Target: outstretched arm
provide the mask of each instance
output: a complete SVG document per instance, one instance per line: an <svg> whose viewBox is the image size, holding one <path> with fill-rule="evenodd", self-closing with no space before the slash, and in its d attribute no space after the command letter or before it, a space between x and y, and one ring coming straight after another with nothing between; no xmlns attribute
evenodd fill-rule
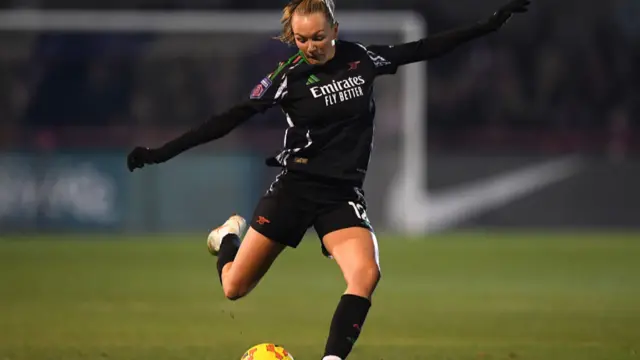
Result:
<svg viewBox="0 0 640 360"><path fill-rule="evenodd" d="M246 102L235 106L223 113L212 117L200 125L194 128L175 139L168 142L156 150L158 154L158 162L163 162L178 155L183 152L195 147L220 138L224 137L234 129L262 110L250 102Z"/></svg>
<svg viewBox="0 0 640 360"><path fill-rule="evenodd" d="M248 103L244 103L233 107L224 113L214 116L200 125L190 130L160 147L152 149L144 147L135 147L129 154L127 158L127 166L130 171L140 168L147 164L157 164L167 161L185 151L197 146L220 138L226 135L238 126L247 120L260 110Z"/></svg>
<svg viewBox="0 0 640 360"><path fill-rule="evenodd" d="M530 3L530 0L512 0L502 7L486 20L477 23L473 25L443 32L432 35L420 40L406 43L395 46L369 46L368 49L374 54L382 57L387 62L379 62L382 66L381 73L393 73L400 66L407 64L426 60L438 57L447 53L467 42L498 30L501 26L505 24L514 13L521 13L527 11L527 7ZM389 69L384 69L385 64Z"/></svg>
<svg viewBox="0 0 640 360"><path fill-rule="evenodd" d="M127 157L127 167L132 171L147 164L155 164L165 162L181 153L199 145L221 138L258 113L263 112L280 102L286 94L286 77L282 76L277 80L272 76L267 76L255 86L251 93L249 100L233 107L223 113L214 116L200 125L188 131L182 135L168 142L159 148L151 149L144 147L135 147Z"/></svg>
<svg viewBox="0 0 640 360"><path fill-rule="evenodd" d="M389 52L389 57L393 59L398 66L430 59L438 57L447 53L453 50L459 46L469 41L495 31L495 29L487 22L482 22L475 25L443 32L432 35L420 40L403 44L390 48L386 51Z"/></svg>

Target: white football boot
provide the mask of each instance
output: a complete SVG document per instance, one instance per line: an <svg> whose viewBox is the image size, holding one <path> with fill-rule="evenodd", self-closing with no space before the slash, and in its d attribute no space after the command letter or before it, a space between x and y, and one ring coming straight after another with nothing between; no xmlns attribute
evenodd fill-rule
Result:
<svg viewBox="0 0 640 360"><path fill-rule="evenodd" d="M241 240L247 228L246 220L242 217L236 214L234 214L222 225L209 233L207 240L207 246L210 253L217 256L220 249L221 244L222 240L226 235L231 233L237 235Z"/></svg>

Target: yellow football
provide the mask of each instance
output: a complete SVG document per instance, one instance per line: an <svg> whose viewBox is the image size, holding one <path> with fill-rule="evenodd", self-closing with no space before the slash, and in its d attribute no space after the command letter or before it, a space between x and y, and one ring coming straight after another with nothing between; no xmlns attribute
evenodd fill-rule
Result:
<svg viewBox="0 0 640 360"><path fill-rule="evenodd" d="M245 352L241 359L242 360L294 360L291 354L281 346L271 343L263 343L254 346Z"/></svg>

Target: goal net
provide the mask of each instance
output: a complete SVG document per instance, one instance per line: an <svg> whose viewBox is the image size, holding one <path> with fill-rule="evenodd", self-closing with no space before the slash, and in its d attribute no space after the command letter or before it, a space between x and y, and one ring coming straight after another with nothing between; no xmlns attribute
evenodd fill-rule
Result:
<svg viewBox="0 0 640 360"><path fill-rule="evenodd" d="M276 11L256 12L196 11L0 11L0 101L5 133L18 127L54 128L60 144L96 145L128 147L134 142L154 143L159 142L246 98L253 85L294 50L273 40L280 30L280 13ZM426 231L426 163L426 65L422 63L403 67L396 76L381 77L376 84L377 113L374 152L365 188L369 203L369 217L379 229L402 233ZM365 11L343 11L337 13L342 38L369 44L391 44L416 40L426 35L426 25L422 18L411 12ZM279 146L286 122L278 109L253 119L215 146L244 154L249 148L267 156ZM198 207L198 194L186 198L182 212L193 215L212 210ZM227 190L213 186L209 195L223 200ZM47 143L47 136L37 135L36 141ZM199 174L187 173L182 176L197 178ZM152 185L144 191L156 191Z"/></svg>

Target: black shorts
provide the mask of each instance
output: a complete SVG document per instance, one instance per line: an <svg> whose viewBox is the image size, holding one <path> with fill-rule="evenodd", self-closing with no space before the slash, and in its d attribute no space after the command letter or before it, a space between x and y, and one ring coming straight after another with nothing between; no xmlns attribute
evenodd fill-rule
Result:
<svg viewBox="0 0 640 360"><path fill-rule="evenodd" d="M307 230L313 226L320 240L327 234L337 230L353 227L361 227L374 231L367 217L367 208L363 190L358 186L348 182L286 171L282 172L276 179L256 207L250 224L255 230L274 241L295 248L299 245ZM329 257L327 250L322 246L323 253Z"/></svg>

